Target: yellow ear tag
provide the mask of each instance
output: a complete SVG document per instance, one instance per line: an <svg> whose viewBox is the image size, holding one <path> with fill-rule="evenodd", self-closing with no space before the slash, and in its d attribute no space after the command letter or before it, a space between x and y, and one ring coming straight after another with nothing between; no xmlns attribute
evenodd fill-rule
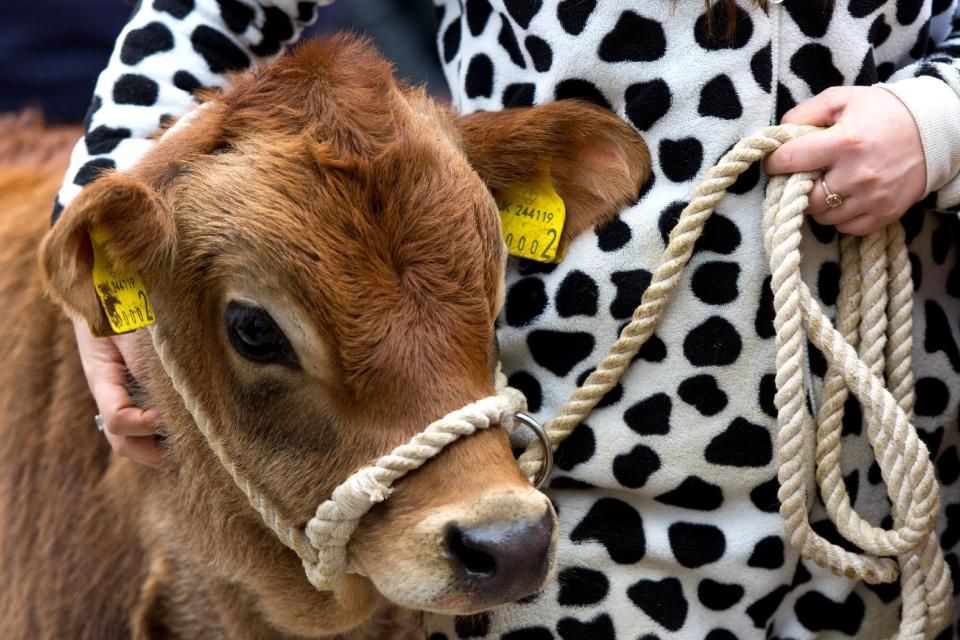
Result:
<svg viewBox="0 0 960 640"><path fill-rule="evenodd" d="M104 246L108 236L105 230L99 228L91 229L90 236L94 257L93 271L92 276L96 291L111 328L118 334L130 332L152 324L155 319L153 309L149 301L144 284L138 272L134 270L120 269L113 265L106 252Z"/></svg>
<svg viewBox="0 0 960 640"><path fill-rule="evenodd" d="M559 262L563 256L558 254L558 247L565 220L565 204L555 190L547 172L542 177L534 181L516 185L495 194L501 219L503 237L510 255L546 263Z"/></svg>

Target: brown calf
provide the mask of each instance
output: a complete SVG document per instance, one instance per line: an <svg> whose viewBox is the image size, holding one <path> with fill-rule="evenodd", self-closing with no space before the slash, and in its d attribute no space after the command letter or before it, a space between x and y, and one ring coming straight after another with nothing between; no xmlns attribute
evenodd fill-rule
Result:
<svg viewBox="0 0 960 640"><path fill-rule="evenodd" d="M532 109L458 117L393 78L391 67L361 41L341 38L305 45L272 66L237 79L235 89L210 101L187 122L166 135L132 172L109 174L86 188L47 235L40 250L44 282L34 264L72 132L54 133L9 120L0 125L0 297L6 320L0 363L0 638L261 638L329 635L382 636L384 603L448 613L473 613L537 591L550 570L554 515L548 501L519 474L503 430L488 430L460 441L397 484L395 494L364 518L348 549L357 569L335 592L318 592L306 581L299 559L269 532L213 455L157 362L148 337L141 338L138 403L158 410L167 439L168 465L159 472L113 456L91 423L95 410L80 369L69 322L42 297L42 288L73 317L81 316L98 332L109 331L91 282L90 227L103 227L112 235L106 249L116 262L139 269L178 364L240 469L292 522L303 523L346 475L405 441L443 414L493 392L494 321L503 299L504 250L491 191L548 169L570 213L563 241L602 220L634 197L650 166L644 143L612 113L571 101Z"/></svg>

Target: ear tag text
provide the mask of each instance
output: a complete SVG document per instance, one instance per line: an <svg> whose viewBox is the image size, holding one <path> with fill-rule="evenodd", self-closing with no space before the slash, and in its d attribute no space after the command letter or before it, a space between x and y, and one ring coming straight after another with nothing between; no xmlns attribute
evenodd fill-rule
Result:
<svg viewBox="0 0 960 640"><path fill-rule="evenodd" d="M147 295L145 286L138 272L130 269L121 269L115 266L107 255L104 245L108 237L106 231L99 228L91 229L90 236L94 259L92 275L95 288L105 314L113 331L118 334L127 333L152 324L155 320L154 312Z"/></svg>
<svg viewBox="0 0 960 640"><path fill-rule="evenodd" d="M565 220L565 204L555 190L548 173L531 182L516 185L495 194L502 224L502 234L510 255L546 263L559 262L563 256L558 254L558 248Z"/></svg>

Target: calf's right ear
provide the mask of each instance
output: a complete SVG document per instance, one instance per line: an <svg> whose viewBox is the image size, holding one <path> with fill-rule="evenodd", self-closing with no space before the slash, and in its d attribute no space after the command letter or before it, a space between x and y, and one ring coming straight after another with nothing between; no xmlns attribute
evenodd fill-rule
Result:
<svg viewBox="0 0 960 640"><path fill-rule="evenodd" d="M110 173L88 185L66 209L45 237L40 248L40 264L47 294L73 318L83 317L94 336L105 336L114 334L96 293L93 278L93 250L90 238L90 229L99 228L106 232L107 239L104 246L107 256L114 265L142 272L154 272L172 264L176 235L174 218L162 201L139 180L123 173Z"/></svg>
<svg viewBox="0 0 960 640"><path fill-rule="evenodd" d="M509 109L495 112L480 112L457 118L465 155L491 191L496 192L538 180L548 173L558 194L564 201L566 208L566 222L561 240L561 246L580 233L607 221L621 209L635 201L643 184L650 175L650 156L646 143L628 124L609 110L578 100L564 100L530 108Z"/></svg>

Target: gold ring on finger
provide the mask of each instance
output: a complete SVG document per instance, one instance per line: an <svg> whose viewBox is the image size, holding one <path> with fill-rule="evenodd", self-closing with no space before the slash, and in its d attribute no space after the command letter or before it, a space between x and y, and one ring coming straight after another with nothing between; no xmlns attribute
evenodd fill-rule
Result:
<svg viewBox="0 0 960 640"><path fill-rule="evenodd" d="M831 208L835 208L841 205L844 199L838 194L832 192L826 182L825 179L821 178L821 185L826 197L826 204Z"/></svg>

